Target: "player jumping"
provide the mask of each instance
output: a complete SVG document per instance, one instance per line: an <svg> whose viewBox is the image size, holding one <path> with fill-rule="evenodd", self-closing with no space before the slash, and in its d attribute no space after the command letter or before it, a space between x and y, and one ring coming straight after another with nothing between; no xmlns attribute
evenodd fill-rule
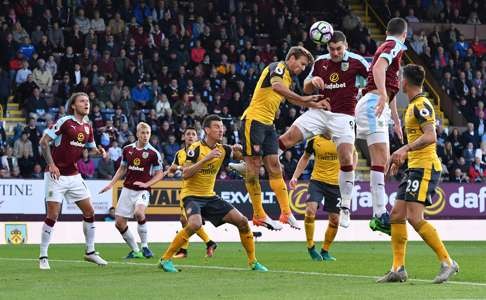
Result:
<svg viewBox="0 0 486 300"><path fill-rule="evenodd" d="M259 177L259 172L263 156L263 164L269 175L269 184L275 194L281 210L280 222L289 224L293 228L301 229L290 209L287 187L283 178L280 163L278 157L278 148L277 133L273 123L278 109L284 98L294 104L314 108L328 108L329 104L322 95L301 96L295 93L290 89L293 84L293 78L303 72L306 66L313 63L313 56L304 48L299 46L291 48L287 54L285 61L271 63L263 71L255 88L251 103L242 115L242 133L244 161L246 165L241 168L235 167L237 171L245 174L245 185L250 197L253 208L253 225L266 227L272 230L279 230L283 227L271 219L265 212L262 205L262 195Z"/></svg>
<svg viewBox="0 0 486 300"><path fill-rule="evenodd" d="M161 268L167 272L178 272L171 260L174 255L189 238L201 228L203 219L207 220L217 226L227 223L232 224L238 228L242 245L245 249L251 269L258 271L267 271L267 268L256 260L254 238L247 219L236 209L232 205L218 197L214 190L217 175L222 165L234 155L238 154L241 149L241 145L229 146L220 144L223 137L223 124L220 117L216 115L209 115L204 119L203 124L206 136L203 141L193 143L187 150L185 161L180 162L183 166L183 184L181 192L181 197L188 220L187 224L176 236L161 258L160 263Z"/></svg>
<svg viewBox="0 0 486 300"><path fill-rule="evenodd" d="M151 134L151 128L147 123L141 122L137 126L137 141L124 147L122 154L122 160L120 166L109 184L99 192L104 193L112 188L116 182L125 176L124 183L115 212L116 217L115 224L116 227L131 250L126 257L127 259L136 258L150 258L154 256L148 245L148 231L146 220L145 211L149 204L150 194L150 186L160 181L163 177L162 164L162 159L160 154L149 142ZM138 232L141 242L141 252L134 237L129 229L127 223L127 219L135 217L138 223Z"/></svg>
<svg viewBox="0 0 486 300"><path fill-rule="evenodd" d="M401 124L396 107L395 96L399 89L399 82L398 73L402 56L406 48L404 44L407 34L407 22L401 18L392 18L387 25L387 34L386 41L377 49L368 74L367 85L363 91L363 96L356 105L357 138L366 139L371 159L370 184L373 206L373 216L370 222L370 229L377 230L390 234L389 215L386 209L384 171L389 155L389 138L388 127L390 111L394 124L394 130L398 137L403 140Z"/></svg>
<svg viewBox="0 0 486 300"><path fill-rule="evenodd" d="M318 91L330 100L331 111L320 109L310 109L298 118L287 131L279 139L280 149L284 151L302 141L328 131L336 145L340 168L339 172L339 188L342 200L341 204L341 227L349 227L350 215L349 210L354 186L355 174L353 164L353 157L355 137L355 122L354 113L358 91L356 80L358 76L366 77L369 66L368 62L361 56L348 51L346 37L341 31L335 31L328 45L329 54L324 55L317 58L308 76L304 82L304 92L310 94Z"/></svg>
<svg viewBox="0 0 486 300"><path fill-rule="evenodd" d="M437 139L435 130L436 120L433 106L422 92L422 87L425 77L425 72L422 66L410 64L403 68L402 91L406 93L410 103L407 108L405 116L405 126L408 143L393 153L391 157L391 165L390 172L395 175L399 167L408 159L408 169L400 184L395 203L391 213L390 221L391 225L391 241L393 252L393 265L391 270L383 277L377 281L381 283L388 282L405 282L407 278L407 273L405 269L405 256L407 240L407 221L433 250L441 263L440 272L434 279L433 283L442 283L446 281L453 275L459 271L459 266L449 255L435 228L424 219L423 215L425 206L431 205L431 200L439 181L442 167L436 151L436 143Z"/></svg>
<svg viewBox="0 0 486 300"><path fill-rule="evenodd" d="M170 176L178 171L182 171L182 167L181 162L186 161L186 151L192 144L198 140L197 132L194 127L187 127L184 131L184 142L185 146L176 153L174 161L166 173ZM202 226L196 233L204 242L206 245L206 257L212 257L217 247L216 243L210 239L208 235ZM186 258L188 254L189 241L187 241L179 250L174 256L174 258ZM180 199L180 206L181 210L180 221L183 228L187 225L187 217L183 206L183 202Z"/></svg>
<svg viewBox="0 0 486 300"><path fill-rule="evenodd" d="M107 265L106 261L99 256L95 249L95 239L94 210L90 199L91 195L83 179L78 171L76 163L82 156L83 148L89 148L93 154L101 154L104 158L107 154L102 147L97 148L94 139L93 130L87 117L89 115L90 105L88 95L84 93L75 93L67 100L67 111L68 115L58 120L54 126L46 130L40 141L42 155L46 161L48 174L45 175L46 190L47 214L42 227L39 263L40 269L50 269L48 258L48 249L54 225L59 215L62 201L73 202L79 207L83 215L83 231L86 239L85 260L102 266Z"/></svg>

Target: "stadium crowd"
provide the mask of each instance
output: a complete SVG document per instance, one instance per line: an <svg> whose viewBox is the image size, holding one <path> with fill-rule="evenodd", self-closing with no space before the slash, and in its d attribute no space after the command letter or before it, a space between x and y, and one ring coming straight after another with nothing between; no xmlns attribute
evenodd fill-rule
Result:
<svg viewBox="0 0 486 300"><path fill-rule="evenodd" d="M239 118L249 102L260 73L269 62L282 60L291 45L301 44L317 55L325 53L326 49L311 42L306 29L318 19L325 19L346 32L352 50L364 56L373 55L377 46L365 26L343 0L321 4L292 0L258 1L115 1L44 1L20 0L1 2L0 7L0 103L5 107L10 96L21 106L28 121L15 127L13 138L7 139L4 128L0 125L0 177L42 178L44 162L39 152L39 141L44 129L66 114L64 106L69 95L78 91L86 92L90 97L92 110L90 117L95 131L96 141L109 152L107 159L93 158L86 153L77 165L84 178L110 178L119 164L122 146L135 141L134 128L139 121L146 121L153 129L151 142L163 155L165 168L170 164L183 143L183 132L188 126L195 127L202 137L201 120L207 113L216 113L224 119L226 143L240 143ZM464 115L475 117L464 134L453 129L449 135L439 126L439 152L452 180L480 181L486 176L484 109L485 87L486 61L481 60L486 48L479 40L476 44L461 41L459 33L452 29L447 32L429 36L414 35L410 43L413 49L425 57L428 52L430 69L444 85L452 86L449 93L470 109ZM283 104L275 125L281 133L300 115L301 107ZM304 146L299 145L281 157L285 178L290 178ZM413 22L407 0L383 5L390 8L390 16L405 13L409 22ZM437 15L421 14L430 10L416 9L416 18L439 18L449 5L447 0ZM237 176L223 169L220 180ZM415 45L417 36L423 45ZM430 1L432 6L443 1ZM455 14L444 13L449 19ZM472 143L473 156L468 142ZM266 177L262 167L261 177Z"/></svg>

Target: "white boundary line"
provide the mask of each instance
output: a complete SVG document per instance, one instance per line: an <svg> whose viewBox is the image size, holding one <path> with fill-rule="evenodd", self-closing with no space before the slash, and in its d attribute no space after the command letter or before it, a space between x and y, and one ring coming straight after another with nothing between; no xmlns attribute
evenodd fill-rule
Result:
<svg viewBox="0 0 486 300"><path fill-rule="evenodd" d="M268 273L275 273L296 275L319 276L331 277L352 278L372 279L375 280L380 277L375 276L351 274L314 272L283 270L269 270ZM220 266L212 266L190 265L181 264L176 266L178 267L187 268L217 270L232 271L249 271L249 268L228 267ZM156 267L158 264L113 261L109 261L109 264L137 266L152 267ZM462 281L448 281L447 283L451 284L473 286L486 287L486 283ZM11 261L38 261L38 259L30 258L12 258L0 257L0 260ZM73 263L78 264L87 262L80 260L66 260L50 259L49 262ZM419 282L432 283L432 280L420 279L409 279L409 281Z"/></svg>

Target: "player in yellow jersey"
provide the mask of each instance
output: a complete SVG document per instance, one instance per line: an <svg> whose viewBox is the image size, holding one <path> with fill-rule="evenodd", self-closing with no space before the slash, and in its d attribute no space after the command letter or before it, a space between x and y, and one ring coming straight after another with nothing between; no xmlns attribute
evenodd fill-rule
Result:
<svg viewBox="0 0 486 300"><path fill-rule="evenodd" d="M297 46L290 49L286 56L285 61L271 63L263 70L255 89L250 104L243 114L242 130L243 150L245 164L235 165L230 166L245 175L245 184L253 206L253 225L264 226L272 230L279 230L283 227L268 217L263 208L260 182L258 177L263 156L263 164L269 175L269 184L275 194L281 210L280 221L286 223L295 228L300 228L290 209L287 188L282 175L280 163L278 157L278 140L274 122L275 116L280 105L284 99L301 106L316 108L329 108L329 104L322 95L300 96L291 90L294 84L293 77L298 76L314 59L310 52L303 47Z"/></svg>
<svg viewBox="0 0 486 300"><path fill-rule="evenodd" d="M393 264L391 270L384 276L377 281L381 283L388 282L405 282L408 276L405 267L405 256L407 240L407 229L406 220L437 255L441 263L440 272L434 279L433 283L441 283L446 281L459 270L459 266L449 255L435 228L424 219L423 215L425 206L431 205L431 200L439 181L441 170L441 163L436 152L436 136L435 127L436 119L433 106L422 92L422 87L425 77L425 72L422 66L410 64L403 68L402 91L407 94L410 102L407 108L405 118L405 127L408 143L392 154L390 170L391 174L396 174L399 167L408 159L408 169L400 184L395 203L391 213L390 221L391 225L391 241L393 253Z"/></svg>
<svg viewBox="0 0 486 300"><path fill-rule="evenodd" d="M181 162L186 160L186 151L192 144L198 140L197 132L194 127L187 127L184 131L184 142L185 146L176 153L175 158L167 173L168 177L173 177L176 171L182 172L182 167ZM206 257L212 257L217 247L216 243L210 239L203 227L201 227L196 233L204 242L206 245ZM179 250L174 256L174 258L186 258L188 254L189 241L186 242ZM183 228L187 225L187 217L181 199L180 204L181 210L180 221Z"/></svg>
<svg viewBox="0 0 486 300"><path fill-rule="evenodd" d="M310 181L308 187L308 198L306 202L306 211L304 221L308 252L312 260L319 261L332 261L337 260L329 254L329 249L337 233L340 220L340 208L341 196L339 186L339 176L340 164L338 158L338 153L336 144L331 139L331 135L326 135L318 135L308 140L305 151L299 161L289 184L291 189L295 189L298 179L307 166L312 155L314 155L314 165ZM324 211L328 212L328 224L320 253L315 249L314 236L315 218L317 210L322 201L324 202L323 207ZM354 168L357 161L357 152L354 150Z"/></svg>
<svg viewBox="0 0 486 300"><path fill-rule="evenodd" d="M261 271L268 271L266 267L261 264L256 260L254 238L247 219L236 209L232 205L218 197L214 190L217 175L222 165L232 157L241 155L241 145L235 145L231 147L220 143L223 137L223 124L220 117L216 115L208 115L203 122L206 139L194 143L187 149L185 161L180 161L183 166L183 184L180 196L182 200L187 217L187 224L176 236L161 258L160 263L161 268L167 272L178 272L171 260L174 255L189 238L201 228L203 219L212 222L216 227L225 223L230 223L238 228L241 241L248 258L248 263L252 270Z"/></svg>

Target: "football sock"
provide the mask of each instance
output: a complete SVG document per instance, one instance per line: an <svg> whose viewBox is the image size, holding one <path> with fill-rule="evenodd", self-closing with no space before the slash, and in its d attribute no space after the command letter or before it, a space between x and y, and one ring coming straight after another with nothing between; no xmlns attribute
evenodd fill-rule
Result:
<svg viewBox="0 0 486 300"><path fill-rule="evenodd" d="M95 231L94 220L94 216L92 217L83 217L83 231L85 236L86 244L86 253L90 253L95 252Z"/></svg>
<svg viewBox="0 0 486 300"><path fill-rule="evenodd" d="M140 251L138 246L133 235L129 229L128 225L126 228L120 231L120 233L125 241L133 252L139 252Z"/></svg>
<svg viewBox="0 0 486 300"><path fill-rule="evenodd" d="M305 229L307 245L307 248L312 248L314 245L314 239L313 241L315 226L315 216L311 216L306 214L304 220Z"/></svg>
<svg viewBox="0 0 486 300"><path fill-rule="evenodd" d="M407 226L405 221L398 223L391 223L391 243L393 254L393 271L397 271L400 267L405 265L405 258L407 241L408 235L407 230Z"/></svg>
<svg viewBox="0 0 486 300"><path fill-rule="evenodd" d="M145 219L141 221L138 221L138 232L141 242L141 247L148 247L148 230L146 222L146 219Z"/></svg>
<svg viewBox="0 0 486 300"><path fill-rule="evenodd" d="M48 255L48 249L51 237L53 231L53 227L56 221L46 218L42 227L41 239L40 250L40 257L47 257Z"/></svg>
<svg viewBox="0 0 486 300"><path fill-rule="evenodd" d="M288 195L287 187L284 180L283 179L282 175L278 175L274 177L272 175L269 179L269 183L272 190L275 194L280 207L281 213L287 215L291 213L289 200Z"/></svg>
<svg viewBox="0 0 486 300"><path fill-rule="evenodd" d="M241 242L246 252L248 259L248 264L251 264L256 261L255 248L253 233L252 231L248 229L247 231L239 231L240 237Z"/></svg>
<svg viewBox="0 0 486 300"><path fill-rule="evenodd" d="M370 177L370 185L372 196L373 212L373 216L380 217L384 213L386 213L385 185L384 176L384 166L371 166Z"/></svg>
<svg viewBox="0 0 486 300"><path fill-rule="evenodd" d="M329 251L329 249L332 243L333 242L338 230L338 226L333 224L329 223L326 230L323 243L322 248L324 251Z"/></svg>
<svg viewBox="0 0 486 300"><path fill-rule="evenodd" d="M445 262L450 265L451 264L451 260L447 250L440 238L435 228L431 224L424 220L422 220L418 225L416 230L422 238L433 250L436 254L438 258L441 262Z"/></svg>
<svg viewBox="0 0 486 300"><path fill-rule="evenodd" d="M208 235L202 226L201 227L200 229L196 231L196 234L203 240L205 244L209 242L210 240L209 236Z"/></svg>
<svg viewBox="0 0 486 300"><path fill-rule="evenodd" d="M190 237L190 236L184 227L183 229L179 231L170 245L161 258L165 260L171 259L174 255L182 246L186 241L187 243Z"/></svg>
<svg viewBox="0 0 486 300"><path fill-rule="evenodd" d="M350 207L354 185L354 181L355 173L352 165L348 165L350 166L341 166L339 174L339 185L341 196L341 206L349 209Z"/></svg>
<svg viewBox="0 0 486 300"><path fill-rule="evenodd" d="M258 176L248 176L248 174L245 181L245 185L247 190L249 194L250 199L252 203L253 211L253 216L257 219L261 219L266 217L266 214L263 207L262 201L262 195L261 188Z"/></svg>

